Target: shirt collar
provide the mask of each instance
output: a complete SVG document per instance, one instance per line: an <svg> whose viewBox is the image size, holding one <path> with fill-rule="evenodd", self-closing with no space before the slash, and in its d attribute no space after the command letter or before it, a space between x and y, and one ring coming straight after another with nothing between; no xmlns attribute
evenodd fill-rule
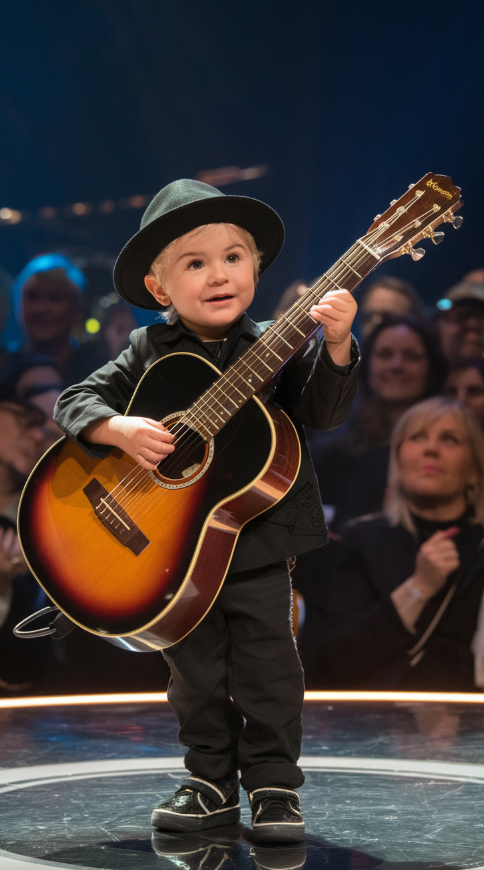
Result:
<svg viewBox="0 0 484 870"><path fill-rule="evenodd" d="M231 346L237 341L239 337L244 336L252 340L256 339L260 336L262 331L257 323L252 320L245 312L240 319L231 328L227 334L227 345ZM204 342L192 331L187 328L178 317L172 324L166 324L166 331L164 330L162 338L163 343L174 344L183 336L189 337L203 346Z"/></svg>

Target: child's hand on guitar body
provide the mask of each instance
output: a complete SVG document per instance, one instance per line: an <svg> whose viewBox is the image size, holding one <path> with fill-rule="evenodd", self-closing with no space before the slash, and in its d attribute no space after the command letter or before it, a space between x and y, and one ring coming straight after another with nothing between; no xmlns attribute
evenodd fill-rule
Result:
<svg viewBox="0 0 484 870"><path fill-rule="evenodd" d="M344 289L338 289L327 292L319 303L311 308L309 313L313 319L323 324L325 339L328 351L336 364L345 365L351 361L351 328L357 309L357 305L351 293Z"/></svg>
<svg viewBox="0 0 484 870"><path fill-rule="evenodd" d="M175 437L159 422L150 418L131 416L118 416L111 417L83 431L83 435L85 439L94 443L111 445L118 447L133 458L139 465L148 470L153 470L166 456L174 451L173 441Z"/></svg>

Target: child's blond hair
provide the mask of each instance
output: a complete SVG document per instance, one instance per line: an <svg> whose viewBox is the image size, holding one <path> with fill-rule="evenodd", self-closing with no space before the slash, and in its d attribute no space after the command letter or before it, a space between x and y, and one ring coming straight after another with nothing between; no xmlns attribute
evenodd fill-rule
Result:
<svg viewBox="0 0 484 870"><path fill-rule="evenodd" d="M262 254L258 249L254 237L247 230L235 224L223 223L222 225L238 232L242 235L253 258L254 264L254 279L255 285L257 285ZM176 239L175 239L160 252L151 265L149 274L153 276L163 287L163 280L164 268L166 267L172 247ZM197 231L201 231L206 228L208 224L196 228Z"/></svg>

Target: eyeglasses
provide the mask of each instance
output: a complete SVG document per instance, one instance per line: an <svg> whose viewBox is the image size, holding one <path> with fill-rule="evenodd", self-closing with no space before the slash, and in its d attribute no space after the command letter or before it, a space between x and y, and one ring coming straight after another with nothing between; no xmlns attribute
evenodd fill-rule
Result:
<svg viewBox="0 0 484 870"><path fill-rule="evenodd" d="M43 426L46 421L46 416L41 410L35 407L28 408L13 404L7 403L0 403L0 412L7 413L15 417L21 429L26 430L39 426Z"/></svg>
<svg viewBox="0 0 484 870"><path fill-rule="evenodd" d="M480 321L484 324L484 304L481 308L480 304L479 307L456 306L446 311L439 312L438 319L444 322L461 325L470 319L476 319Z"/></svg>

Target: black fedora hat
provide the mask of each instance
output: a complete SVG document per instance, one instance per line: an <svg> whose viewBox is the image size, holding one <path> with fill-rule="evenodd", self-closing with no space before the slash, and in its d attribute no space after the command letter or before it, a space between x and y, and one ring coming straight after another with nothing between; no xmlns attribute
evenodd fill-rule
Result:
<svg viewBox="0 0 484 870"><path fill-rule="evenodd" d="M275 211L263 202L247 197L225 195L214 187L192 179L180 179L166 186L153 199L144 213L139 232L130 239L119 255L114 270L114 281L116 289L120 296L129 303L145 309L157 309L161 307L144 285L144 277L148 274L152 263L164 248L175 239L201 225L212 223L229 223L238 225L252 234L258 248L262 253L260 272L264 271L278 255L284 240L284 229L282 221Z"/></svg>

